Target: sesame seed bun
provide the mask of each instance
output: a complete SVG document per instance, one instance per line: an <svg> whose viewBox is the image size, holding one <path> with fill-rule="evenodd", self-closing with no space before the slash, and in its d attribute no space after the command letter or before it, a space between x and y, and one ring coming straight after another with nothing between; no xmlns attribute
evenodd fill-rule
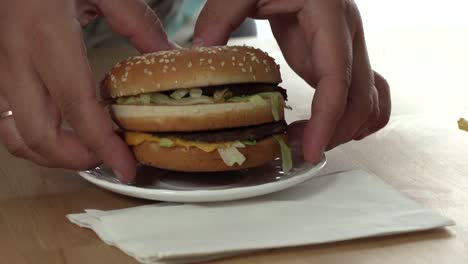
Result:
<svg viewBox="0 0 468 264"><path fill-rule="evenodd" d="M241 165L227 166L223 161L217 151L209 152L205 152L197 148L192 147L188 148L181 147L169 148L160 147L158 143L150 142L145 142L132 148L138 161L143 164L165 169L189 172L203 172L226 171L236 170L255 167L262 165L271 161L280 156L280 148L278 142L273 137L269 137L257 142L257 145L247 146L244 148L239 148L239 150L246 158L245 162Z"/></svg>
<svg viewBox="0 0 468 264"><path fill-rule="evenodd" d="M111 112L118 125L126 130L146 132L181 132L198 131L248 126L274 122L271 103L268 100L265 105L259 105L249 102L210 104L182 106L155 106L133 105L111 105ZM284 118L284 101L280 98L279 116L282 121Z"/></svg>
<svg viewBox="0 0 468 264"><path fill-rule="evenodd" d="M135 95L143 93L163 91L186 88L192 88L226 84L259 83L277 84L281 82L279 67L268 54L258 49L246 46L220 46L216 47L207 47L166 51L162 51L129 58L125 61L116 64L105 77L102 83L102 98L112 98Z"/></svg>

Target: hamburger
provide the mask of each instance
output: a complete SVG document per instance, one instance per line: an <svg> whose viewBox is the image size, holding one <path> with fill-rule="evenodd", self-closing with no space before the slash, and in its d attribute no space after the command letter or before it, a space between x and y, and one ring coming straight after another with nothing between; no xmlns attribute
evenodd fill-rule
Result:
<svg viewBox="0 0 468 264"><path fill-rule="evenodd" d="M113 119L123 132L126 143L131 147L137 160L142 164L170 170L189 172L208 172L236 170L261 166L281 156L284 172L289 171L292 166L291 155L286 136L287 125L284 119L284 110L287 97L286 90L277 85L281 82L279 67L268 54L258 49L246 46L218 46L155 52L132 57L118 63L106 74L101 86L102 96L110 100L109 110Z"/></svg>

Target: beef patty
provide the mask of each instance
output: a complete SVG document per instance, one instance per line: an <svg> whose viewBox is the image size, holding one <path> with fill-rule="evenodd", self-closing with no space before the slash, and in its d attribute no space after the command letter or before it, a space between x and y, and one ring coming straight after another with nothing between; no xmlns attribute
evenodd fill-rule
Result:
<svg viewBox="0 0 468 264"><path fill-rule="evenodd" d="M211 143L231 141L249 141L260 140L276 134L281 134L285 132L287 128L287 124L284 120L276 122L268 123L260 125L245 127L241 127L218 130L204 131L196 132L158 133L154 134L160 137L176 137L184 140L191 141L204 142Z"/></svg>

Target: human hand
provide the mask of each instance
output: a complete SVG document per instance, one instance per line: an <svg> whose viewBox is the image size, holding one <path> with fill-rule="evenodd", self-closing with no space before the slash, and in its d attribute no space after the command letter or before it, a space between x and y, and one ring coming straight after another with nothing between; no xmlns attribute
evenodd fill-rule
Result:
<svg viewBox="0 0 468 264"><path fill-rule="evenodd" d="M293 0L289 1L275 0L258 0L230 1L208 0L197 21L193 42L198 45L224 45L233 31L248 17L260 19L268 19L273 33L287 62L295 72L316 90L312 104L312 112L311 119L303 125L303 135L304 157L308 162L316 163L322 158L323 152L351 140L359 140L377 131L386 125L389 119L391 108L389 86L383 77L372 70L369 62L362 23L359 12L354 2L350 0Z"/></svg>
<svg viewBox="0 0 468 264"><path fill-rule="evenodd" d="M135 176L135 161L127 146L113 131L112 122L96 98L96 91L91 74L81 33L81 27L98 15L104 16L113 30L127 37L136 48L143 52L167 49L171 47L157 17L149 7L141 0L17 0L0 2L0 31L3 35L0 39L0 112L11 110L13 115L0 119L0 139L11 154L27 159L44 166L77 169L87 169L102 162L111 167L122 180L129 181ZM62 120L68 121L73 130L61 128Z"/></svg>

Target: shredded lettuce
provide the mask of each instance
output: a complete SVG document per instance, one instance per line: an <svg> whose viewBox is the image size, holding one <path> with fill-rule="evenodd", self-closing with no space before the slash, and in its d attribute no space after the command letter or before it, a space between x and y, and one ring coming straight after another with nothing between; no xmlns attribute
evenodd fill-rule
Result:
<svg viewBox="0 0 468 264"><path fill-rule="evenodd" d="M263 96L260 96L259 94L256 94L252 95L247 95L235 96L228 99L227 98L227 102L250 102L257 105L265 105L266 103L266 102Z"/></svg>
<svg viewBox="0 0 468 264"><path fill-rule="evenodd" d="M227 102L244 102L248 101L247 96L236 96L232 97L228 99L227 98Z"/></svg>
<svg viewBox="0 0 468 264"><path fill-rule="evenodd" d="M151 103L158 105L165 105L178 106L189 105L206 104L210 104L214 103L213 99L210 97L206 96L202 96L194 98L191 97L183 98L177 100L173 99L166 95L161 93L153 93L151 96Z"/></svg>
<svg viewBox="0 0 468 264"><path fill-rule="evenodd" d="M279 99L282 95L277 92L266 92L250 95L233 96L231 91L227 88L222 90L215 91L212 97L208 96L202 94L202 90L199 88L195 88L191 89L179 89L172 92L169 96L163 93L156 92L126 97L121 97L116 99L116 104L137 105L165 105L178 106L202 104L208 104L230 102L250 102L256 105L263 105L267 104L267 100L270 100L272 107L272 113L275 121L279 121L280 102Z"/></svg>
<svg viewBox="0 0 468 264"><path fill-rule="evenodd" d="M278 135L274 135L274 137L278 142L280 146L281 151L282 165L282 169L284 173L288 173L292 168L293 164L291 151L289 147L284 141L282 137Z"/></svg>
<svg viewBox="0 0 468 264"><path fill-rule="evenodd" d="M220 90L216 90L213 95L214 101L217 103L222 103L226 101L226 99L228 99L232 97L232 93L227 87L226 89Z"/></svg>
<svg viewBox="0 0 468 264"><path fill-rule="evenodd" d="M265 99L264 99L259 95L253 95L249 97L248 96L248 101L256 105L258 105L262 106L267 104L267 100L266 102Z"/></svg>
<svg viewBox="0 0 468 264"><path fill-rule="evenodd" d="M202 96L202 89L198 88L192 88L191 90L190 88L189 95L192 98L198 98Z"/></svg>
<svg viewBox="0 0 468 264"><path fill-rule="evenodd" d="M168 148L173 146L174 142L168 138L161 138L159 142L159 146Z"/></svg>
<svg viewBox="0 0 468 264"><path fill-rule="evenodd" d="M272 107L272 114L274 118L275 121L279 121L280 120L279 113L279 96L281 96L277 93L273 94L272 94L270 98Z"/></svg>
<svg viewBox="0 0 468 264"><path fill-rule="evenodd" d="M256 143L256 140L250 140L252 141L245 140L244 141L240 141L245 145L248 146L252 145L256 145L257 141Z"/></svg>
<svg viewBox="0 0 468 264"><path fill-rule="evenodd" d="M143 105L146 105L150 103L151 99L151 95L149 94L140 94L140 100Z"/></svg>
<svg viewBox="0 0 468 264"><path fill-rule="evenodd" d="M185 97L185 96L189 94L189 90L187 89L179 89L177 90L176 90L170 94L170 97L176 100L178 100Z"/></svg>
<svg viewBox="0 0 468 264"><path fill-rule="evenodd" d="M242 96L238 96L232 97L227 100L229 102L246 102L248 101L253 103L257 105L262 105L266 104L265 98L266 99L270 100L272 108L272 114L274 118L275 122L280 120L279 111L280 113L280 98L281 94L277 92L262 92L264 93L253 94L255 95Z"/></svg>
<svg viewBox="0 0 468 264"><path fill-rule="evenodd" d="M149 104L151 99L151 95L149 94L141 94L136 96L122 97L117 98L117 102L118 104L137 105L142 105Z"/></svg>
<svg viewBox="0 0 468 264"><path fill-rule="evenodd" d="M120 97L119 98L118 97L116 101L117 103L118 104L139 104L139 97Z"/></svg>
<svg viewBox="0 0 468 264"><path fill-rule="evenodd" d="M246 158L236 147L228 147L226 148L218 148L217 150L219 154L223 160L225 164L229 166L233 166L235 164L241 165L245 162Z"/></svg>
<svg viewBox="0 0 468 264"><path fill-rule="evenodd" d="M235 141L231 143L231 146L237 148L245 148L245 144L244 144L240 141Z"/></svg>

